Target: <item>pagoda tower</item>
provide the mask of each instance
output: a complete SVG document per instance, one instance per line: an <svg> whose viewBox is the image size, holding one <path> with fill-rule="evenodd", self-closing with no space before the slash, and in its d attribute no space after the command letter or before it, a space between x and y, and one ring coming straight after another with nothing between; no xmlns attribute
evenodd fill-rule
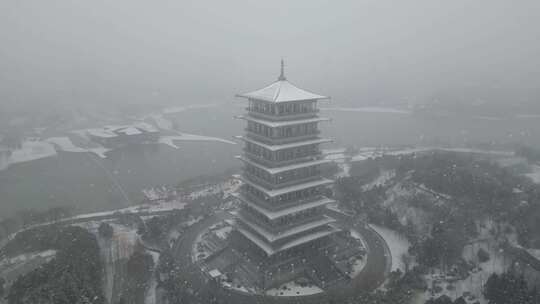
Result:
<svg viewBox="0 0 540 304"><path fill-rule="evenodd" d="M243 184L237 196L242 203L242 208L238 215L236 230L267 260L277 261L290 259L324 247L331 235L340 230L332 225L335 220L324 213L325 205L335 202L324 195L332 180L322 177L320 166L330 161L324 159L319 146L332 140L321 137L317 123L329 120L318 115L317 102L330 98L298 88L286 79L282 59L280 76L277 81L261 89L236 96L248 99L247 114L237 117L247 122L244 136L236 136L245 143L242 155L237 157L244 163L242 178Z"/></svg>

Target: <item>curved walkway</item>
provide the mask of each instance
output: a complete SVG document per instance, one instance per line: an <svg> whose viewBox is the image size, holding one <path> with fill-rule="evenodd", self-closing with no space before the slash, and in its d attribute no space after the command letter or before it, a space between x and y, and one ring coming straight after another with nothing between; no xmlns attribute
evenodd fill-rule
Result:
<svg viewBox="0 0 540 304"><path fill-rule="evenodd" d="M388 246L380 235L367 225L358 222L352 217L336 212L331 211L333 217L337 218L345 226L357 230L362 236L368 248L367 263L360 273L346 284L341 284L320 294L293 297L257 295L249 295L245 293L223 289L210 291L201 272L199 265L193 264L191 259L192 247L198 235L208 227L227 219L234 218L230 213L221 212L200 221L189 228L174 244L173 251L178 262L189 274L193 289L200 293L211 292L217 294L220 302L240 304L246 303L314 303L326 299L339 299L353 296L360 293L374 290L384 282L391 268L391 257Z"/></svg>

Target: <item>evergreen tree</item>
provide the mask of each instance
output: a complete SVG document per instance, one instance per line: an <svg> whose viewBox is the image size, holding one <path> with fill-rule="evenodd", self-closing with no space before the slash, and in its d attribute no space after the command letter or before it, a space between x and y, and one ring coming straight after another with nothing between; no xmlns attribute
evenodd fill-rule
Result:
<svg viewBox="0 0 540 304"><path fill-rule="evenodd" d="M4 296L5 291L4 287L5 283L5 279L4 278L0 278L0 298Z"/></svg>
<svg viewBox="0 0 540 304"><path fill-rule="evenodd" d="M493 274L489 277L484 288L484 295L489 304L534 304L534 295L528 291L527 284L522 276L518 276L510 272L508 272L501 275Z"/></svg>

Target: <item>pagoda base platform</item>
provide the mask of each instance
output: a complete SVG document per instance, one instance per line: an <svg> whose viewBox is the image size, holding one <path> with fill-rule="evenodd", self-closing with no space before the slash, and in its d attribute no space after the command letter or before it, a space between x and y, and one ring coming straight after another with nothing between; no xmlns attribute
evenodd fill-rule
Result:
<svg viewBox="0 0 540 304"><path fill-rule="evenodd" d="M309 281L309 285L314 285L324 290L331 287L348 282L350 278L349 273L340 264L337 259L346 261L351 257L365 254L363 248L351 243L347 234L340 232L320 239L315 242L308 243L293 250L267 257L261 250L236 230L230 234L227 248L208 258L204 263L206 269L218 269L232 286L239 286L251 293L264 294L267 290L278 287L285 283L297 280ZM347 256L342 255L345 251Z"/></svg>
<svg viewBox="0 0 540 304"><path fill-rule="evenodd" d="M390 251L383 238L368 226L342 214L331 213L339 221L335 224L342 230L325 239L327 246L314 250L305 249L296 256L282 257L269 259L254 248L252 243L247 241L242 234L232 231L234 214L222 212L213 215L192 226L184 232L184 236L176 241L173 248L176 262L186 269L186 279L189 283L194 294L209 294L215 299L220 299L219 303L242 304L263 303L267 297L276 303L296 304L311 303L315 299L346 299L359 293L374 290L382 285L391 268ZM223 241L217 242L215 236ZM224 234L227 229L232 232Z"/></svg>

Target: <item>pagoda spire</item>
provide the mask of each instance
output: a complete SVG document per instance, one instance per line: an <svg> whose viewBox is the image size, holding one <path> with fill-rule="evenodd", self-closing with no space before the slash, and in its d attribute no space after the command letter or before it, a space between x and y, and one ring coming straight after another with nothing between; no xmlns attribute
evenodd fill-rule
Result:
<svg viewBox="0 0 540 304"><path fill-rule="evenodd" d="M284 72L284 61L282 57L281 62L281 72L279 77L278 78L279 81L283 81L287 79L286 78Z"/></svg>

